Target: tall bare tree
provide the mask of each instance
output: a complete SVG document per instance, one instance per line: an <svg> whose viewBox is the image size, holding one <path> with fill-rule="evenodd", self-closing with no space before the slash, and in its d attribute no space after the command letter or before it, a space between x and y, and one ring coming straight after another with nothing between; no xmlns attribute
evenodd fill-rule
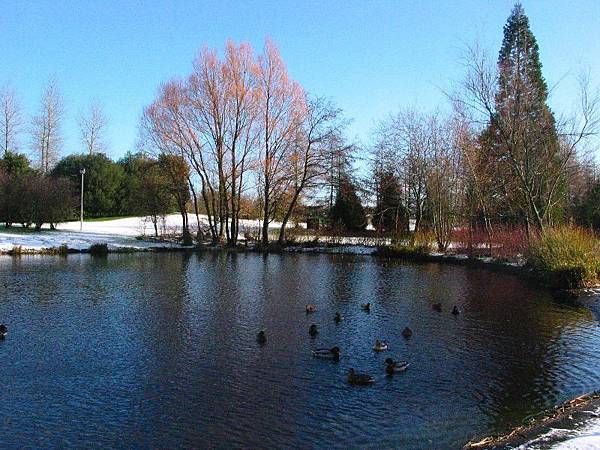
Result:
<svg viewBox="0 0 600 450"><path fill-rule="evenodd" d="M436 237L438 249L442 252L446 250L451 242L453 230L459 223L464 197L464 190L461 154L459 143L460 135L456 133L459 129L451 120L444 120L434 115L429 118L427 122L430 147L429 154L430 161L427 167L427 199L428 207L431 217L432 227Z"/></svg>
<svg viewBox="0 0 600 450"><path fill-rule="evenodd" d="M414 220L414 228L417 232L423 220L425 204L427 197L427 180L429 157L429 153L431 149L431 131L427 116L413 109L403 109L398 113L381 122L375 134L375 147L377 158L381 157L393 164L388 170L400 178L402 187L402 200L406 207L410 220Z"/></svg>
<svg viewBox="0 0 600 450"><path fill-rule="evenodd" d="M263 246L269 242L268 229L277 212L281 207L292 181L291 172L290 157L305 117L307 111L304 91L298 83L290 79L285 65L277 48L271 41L267 40L263 54L259 57L258 66L258 100L260 136L260 147L258 161L258 187L263 216L262 220L261 239Z"/></svg>
<svg viewBox="0 0 600 450"><path fill-rule="evenodd" d="M32 118L31 129L31 142L32 148L37 158L40 170L44 173L48 173L57 161L61 150L62 142L61 128L64 112L63 101L55 81L51 79L46 86L41 99L39 113Z"/></svg>
<svg viewBox="0 0 600 450"><path fill-rule="evenodd" d="M0 89L0 151L5 155L9 152L16 152L19 147L19 136L23 122L21 107L16 97L15 91L10 86L6 85Z"/></svg>
<svg viewBox="0 0 600 450"><path fill-rule="evenodd" d="M102 152L106 150L105 134L108 123L108 119L104 114L102 108L97 102L90 105L87 111L80 113L78 120L82 141L88 154L93 155L91 154Z"/></svg>
<svg viewBox="0 0 600 450"><path fill-rule="evenodd" d="M186 158L200 183L200 191L207 216L208 226L213 243L226 239L228 244L235 245L238 236L241 199L248 184L247 175L253 164L252 157L257 141L257 114L256 65L251 48L246 44L237 45L228 42L224 59L220 60L214 51L205 48L195 60L193 73L185 81L174 81L163 85L156 101L146 110L143 122L161 148L177 152Z"/></svg>
<svg viewBox="0 0 600 450"><path fill-rule="evenodd" d="M291 181L289 200L285 206L285 210L277 243L282 244L285 240L285 231L288 223L302 195L306 192L323 184L328 170L327 162L331 159L329 153L332 149L331 140L337 140L344 124L341 118L341 110L334 107L332 103L323 98L311 98L306 100L307 109L303 124L299 129L296 139L289 156L289 164Z"/></svg>

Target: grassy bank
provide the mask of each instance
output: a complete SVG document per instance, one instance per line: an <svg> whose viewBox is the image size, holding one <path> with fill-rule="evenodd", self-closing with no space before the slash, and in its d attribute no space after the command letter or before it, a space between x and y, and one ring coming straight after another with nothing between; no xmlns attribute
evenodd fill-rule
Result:
<svg viewBox="0 0 600 450"><path fill-rule="evenodd" d="M563 226L559 227L546 229L531 241L527 255L527 264L536 275L548 284L569 289L575 289L597 284L600 277L600 245L596 235L584 229Z"/></svg>

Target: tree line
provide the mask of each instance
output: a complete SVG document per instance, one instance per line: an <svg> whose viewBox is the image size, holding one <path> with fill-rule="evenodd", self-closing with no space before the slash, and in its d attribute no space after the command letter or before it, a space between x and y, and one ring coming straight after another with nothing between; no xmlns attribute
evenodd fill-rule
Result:
<svg viewBox="0 0 600 450"><path fill-rule="evenodd" d="M504 28L504 39L496 62L476 47L468 48L464 58L465 76L447 95L450 112L428 113L407 107L379 122L370 143L356 146L343 136L348 122L330 100L307 93L299 83L291 78L276 45L268 39L259 55L247 44L228 42L222 53L206 48L199 52L187 76L162 83L153 102L144 109L140 125L139 152L114 162L103 154L107 121L97 104L79 117L84 154L58 159L63 104L54 83L49 83L42 98L39 114L32 118L30 134L36 170L16 174L2 168L3 198L17 195L17 177L38 177L23 184L56 183L48 190L75 189L81 167L86 167L86 215L93 216L140 214L152 216L156 231L158 216L175 210L181 214L184 241L190 243L193 225L206 240L236 245L242 217L260 220L260 242L268 244L270 224L280 222L276 240L284 243L289 223L314 215L329 228L361 231L371 224L377 233L400 235L430 230L440 249L447 249L457 229L483 230L490 248L503 225L522 227L528 235L565 221L600 228L600 176L587 151L600 126L598 93L592 90L586 77L581 78L578 108L572 115L556 115L548 105L549 90L543 77L537 43L521 4L515 6ZM16 154L21 115L13 92L5 89L0 94L0 147L6 161L20 157Z"/></svg>
<svg viewBox="0 0 600 450"><path fill-rule="evenodd" d="M569 116L556 117L547 104L549 92L542 74L538 46L522 6L516 4L504 28L504 36L497 63L475 47L469 48L465 57L466 77L448 96L452 109L450 114L425 114L408 108L381 122L376 131L372 154L371 188L376 197L375 226L386 230L408 229L409 220L417 232L424 224L434 232L440 250L448 248L457 227L483 228L491 249L496 230L505 225L522 226L528 235L568 221L597 228L600 223L598 196L600 181L597 169L585 147L598 132L600 123L598 92L591 89L587 78L581 77L577 111Z"/></svg>
<svg viewBox="0 0 600 450"><path fill-rule="evenodd" d="M83 194L85 201L84 215L88 218L118 216L141 215L150 217L157 236L159 218L177 210L176 197L173 192L178 189L164 173L181 164L180 160L164 155L156 159L140 153L129 154L115 162L102 153L70 155L62 159L46 174L38 167L32 166L26 156L8 151L0 160L0 220L8 229L14 224L40 229L46 223L53 229L58 222L76 219L80 196L80 169L86 168ZM187 185L183 184L184 190L187 195Z"/></svg>

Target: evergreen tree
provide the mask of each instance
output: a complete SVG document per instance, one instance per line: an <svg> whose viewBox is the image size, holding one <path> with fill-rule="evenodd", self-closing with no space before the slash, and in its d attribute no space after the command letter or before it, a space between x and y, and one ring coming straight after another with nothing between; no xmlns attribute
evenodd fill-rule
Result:
<svg viewBox="0 0 600 450"><path fill-rule="evenodd" d="M565 195L564 182L561 178L561 163L559 142L553 115L546 103L548 94L547 85L542 75L538 44L529 27L529 21L520 3L516 3L504 28L504 37L498 60L498 88L495 98L495 113L491 116L490 126L484 135L490 144L490 161L501 183L502 194L510 205L516 205L527 225L531 224L539 228L552 221L552 214L560 208L561 198Z"/></svg>
<svg viewBox="0 0 600 450"><path fill-rule="evenodd" d="M343 226L346 230L353 231L358 231L364 229L366 222L365 212L356 191L356 187L348 175L343 175L340 179L335 202L330 212L333 225Z"/></svg>
<svg viewBox="0 0 600 450"><path fill-rule="evenodd" d="M18 153L7 150L4 154L0 161L0 170L4 171L6 174L16 176L24 174L32 171L30 163L27 157L23 154Z"/></svg>
<svg viewBox="0 0 600 450"><path fill-rule="evenodd" d="M408 230L408 223L406 219L407 213L402 202L400 180L393 172L384 168L374 172L376 197L376 206L374 211L373 224L379 231L392 231L397 233Z"/></svg>
<svg viewBox="0 0 600 450"><path fill-rule="evenodd" d="M85 167L84 196L85 200L84 207L86 216L99 217L118 215L122 209L123 189L125 180L125 176L122 166L114 162L102 153L90 154L71 155L62 159L51 172L53 177L64 177L70 179L77 193L81 177L80 169Z"/></svg>

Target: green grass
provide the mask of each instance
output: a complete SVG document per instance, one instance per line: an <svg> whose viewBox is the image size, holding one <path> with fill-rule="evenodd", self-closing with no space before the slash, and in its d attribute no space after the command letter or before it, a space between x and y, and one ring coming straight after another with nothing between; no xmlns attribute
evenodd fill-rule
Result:
<svg viewBox="0 0 600 450"><path fill-rule="evenodd" d="M544 280L555 287L570 289L575 289L595 284L600 280L600 244L596 236L587 230L565 226L545 229L540 235L531 241L527 258L528 265Z"/></svg>

